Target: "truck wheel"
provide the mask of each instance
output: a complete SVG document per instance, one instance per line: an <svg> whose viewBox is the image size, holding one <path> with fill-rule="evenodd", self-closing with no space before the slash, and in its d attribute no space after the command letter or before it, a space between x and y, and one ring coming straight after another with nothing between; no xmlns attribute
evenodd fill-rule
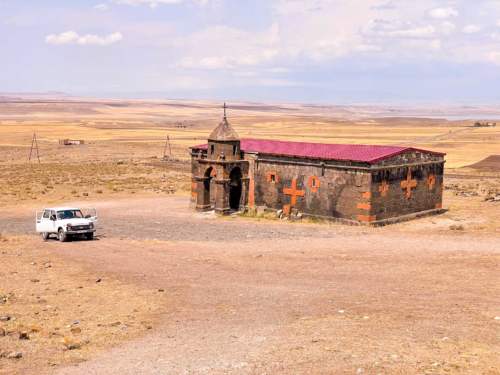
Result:
<svg viewBox="0 0 500 375"><path fill-rule="evenodd" d="M47 241L49 237L49 233L45 232L43 232L42 231L41 236L43 240L43 241Z"/></svg>
<svg viewBox="0 0 500 375"><path fill-rule="evenodd" d="M58 234L58 240L61 242L66 242L67 240L67 236L63 229L61 229L63 228L59 229Z"/></svg>
<svg viewBox="0 0 500 375"><path fill-rule="evenodd" d="M88 233L85 234L86 239L90 241L91 239L92 241L94 237L94 233L92 232Z"/></svg>

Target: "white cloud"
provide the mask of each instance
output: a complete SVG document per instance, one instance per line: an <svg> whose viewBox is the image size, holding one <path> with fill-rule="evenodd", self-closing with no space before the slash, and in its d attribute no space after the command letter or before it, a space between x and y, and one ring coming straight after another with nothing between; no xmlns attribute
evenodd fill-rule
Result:
<svg viewBox="0 0 500 375"><path fill-rule="evenodd" d="M432 18L439 19L446 19L452 17L456 17L460 14L459 13L455 8L451 7L446 7L442 8L435 8L430 11L429 14Z"/></svg>
<svg viewBox="0 0 500 375"><path fill-rule="evenodd" d="M274 24L269 29L259 33L248 32L241 30L225 26L213 26L185 37L179 38L173 41L174 47L184 51L184 56L177 65L179 67L193 69L234 69L241 66L249 67L272 61L279 53L276 47L279 37L279 30L278 26Z"/></svg>
<svg viewBox="0 0 500 375"><path fill-rule="evenodd" d="M496 24L499 28L500 26L500 19L499 20L498 19Z"/></svg>
<svg viewBox="0 0 500 375"><path fill-rule="evenodd" d="M476 33L480 31L481 31L481 27L477 26L478 25L469 24L463 28L463 32L467 34L471 34Z"/></svg>
<svg viewBox="0 0 500 375"><path fill-rule="evenodd" d="M357 51L362 52L378 52L382 51L382 49L381 47L377 45L365 44L361 44L355 47L356 52Z"/></svg>
<svg viewBox="0 0 500 375"><path fill-rule="evenodd" d="M408 3L402 7L397 1L379 0L351 0L347 1L327 0L273 0L271 18L273 23L265 29L259 29L260 25L246 25L247 29L225 24L198 28L189 33L178 34L172 29L157 42L165 50L175 50L178 58L170 63L169 68L191 70L190 74L201 74L192 70L219 70L230 69L233 77L258 77L278 74L269 69L276 66L292 68L296 65L313 64L326 64L338 58L373 55L378 59L390 59L394 61L412 61L420 59L463 62L468 61L492 61L490 54L499 48L488 34L482 42L478 41L472 45L464 33L475 31L473 27L474 18L467 23L464 15L458 12L463 6L432 8L437 1L429 0ZM134 5L160 3L155 0L109 0ZM177 2L194 3L196 0L165 0L169 3ZM484 24L496 22L497 15L494 19L483 19ZM450 0L448 4L459 4ZM126 35L138 36L130 32ZM209 0L212 5L215 0Z"/></svg>
<svg viewBox="0 0 500 375"><path fill-rule="evenodd" d="M376 19L369 22L364 31L367 36L376 36L400 38L427 38L432 37L436 33L436 29L433 25L416 26L409 23L403 23L399 21L392 21Z"/></svg>
<svg viewBox="0 0 500 375"><path fill-rule="evenodd" d="M58 34L53 34L47 35L45 39L46 43L56 45L74 44L81 45L94 45L105 46L120 42L123 38L122 34L118 32L113 33L105 36L101 36L92 34L80 35L74 31L68 31Z"/></svg>
<svg viewBox="0 0 500 375"><path fill-rule="evenodd" d="M445 34L448 35L453 33L456 29L456 27L454 23L447 21L443 21L440 26L440 30Z"/></svg>
<svg viewBox="0 0 500 375"><path fill-rule="evenodd" d="M426 26L418 27L406 29L396 30L393 31L388 34L390 36L400 37L417 38L424 38L433 36L433 35L436 31L436 30L432 25L428 25Z"/></svg>
<svg viewBox="0 0 500 375"><path fill-rule="evenodd" d="M121 4L135 6L145 5L154 8L158 7L160 5L165 5L180 4L185 2L187 0L110 0L116 4ZM208 4L210 0L190 0L198 5L203 6Z"/></svg>
<svg viewBox="0 0 500 375"><path fill-rule="evenodd" d="M430 48L434 50L440 50L442 46L441 41L442 40L437 39L430 41Z"/></svg>
<svg viewBox="0 0 500 375"><path fill-rule="evenodd" d="M100 3L102 4L98 4L94 6L94 9L101 11L105 11L109 9L109 6L106 4L104 3Z"/></svg>
<svg viewBox="0 0 500 375"><path fill-rule="evenodd" d="M500 65L500 52L498 51L492 51L494 52L490 52L487 57L488 57L489 61L495 64Z"/></svg>

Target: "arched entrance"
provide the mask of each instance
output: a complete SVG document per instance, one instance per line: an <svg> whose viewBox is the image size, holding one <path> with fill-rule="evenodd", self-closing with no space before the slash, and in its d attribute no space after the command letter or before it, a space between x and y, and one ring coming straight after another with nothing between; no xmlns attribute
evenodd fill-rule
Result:
<svg viewBox="0 0 500 375"><path fill-rule="evenodd" d="M240 206L240 202L242 193L242 173L240 167L236 167L232 169L230 174L229 195L229 203L231 210L239 210Z"/></svg>
<svg viewBox="0 0 500 375"><path fill-rule="evenodd" d="M211 182L213 177L214 171L213 167L210 167L205 171L204 176L203 185L204 189L203 194L204 199L203 200L203 204L207 206L211 205Z"/></svg>

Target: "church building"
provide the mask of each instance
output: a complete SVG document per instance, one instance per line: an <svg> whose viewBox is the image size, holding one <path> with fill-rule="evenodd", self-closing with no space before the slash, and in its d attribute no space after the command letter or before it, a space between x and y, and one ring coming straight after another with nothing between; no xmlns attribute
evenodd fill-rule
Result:
<svg viewBox="0 0 500 375"><path fill-rule="evenodd" d="M445 154L411 147L343 144L327 144L258 139L241 139L229 123L224 106L224 116L222 121L211 133L206 144L191 147L192 167L192 190L191 199L197 210L213 210L221 214L259 207L276 211L282 210L285 215L300 213L309 216L356 224L382 225L442 212L443 178Z"/></svg>

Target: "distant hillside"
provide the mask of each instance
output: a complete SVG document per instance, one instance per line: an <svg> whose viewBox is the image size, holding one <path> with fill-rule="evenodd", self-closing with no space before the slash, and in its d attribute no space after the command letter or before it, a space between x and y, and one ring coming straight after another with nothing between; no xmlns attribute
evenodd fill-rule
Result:
<svg viewBox="0 0 500 375"><path fill-rule="evenodd" d="M500 171L500 155L491 155L486 158L478 162L468 166L466 167L471 168L478 170L487 171Z"/></svg>

